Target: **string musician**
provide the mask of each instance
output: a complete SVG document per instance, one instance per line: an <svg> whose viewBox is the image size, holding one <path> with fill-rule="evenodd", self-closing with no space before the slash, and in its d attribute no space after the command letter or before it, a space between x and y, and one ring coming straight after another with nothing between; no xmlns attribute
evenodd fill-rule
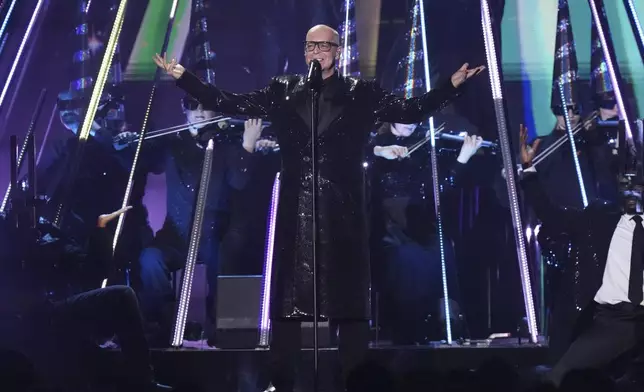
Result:
<svg viewBox="0 0 644 392"><path fill-rule="evenodd" d="M435 316L439 314L443 291L441 275L441 251L438 239L433 187L429 135L417 124L384 123L372 136L370 146L372 157L369 167L371 183L372 227L372 264L383 312L383 330L389 333L394 344L405 345L423 344L430 340L439 340L444 335L442 325L427 325L428 316ZM446 187L441 199L448 203L453 185L443 184L442 178L450 178L452 184L458 183L467 162L478 150L483 142L480 137L465 135L457 160L446 168L439 165L439 181ZM457 282L452 246L446 232L444 249L452 284ZM441 163L445 161L442 156L438 158ZM449 290L453 294L459 290ZM431 317L438 321L441 317Z"/></svg>
<svg viewBox="0 0 644 392"><path fill-rule="evenodd" d="M206 303L207 322L204 328L208 345L215 346L216 302L217 279L221 257L235 258L243 243L243 228L231 227L229 223L230 201L231 193L245 188L248 182L253 158L263 127L261 120L247 120L243 126L243 131L226 121L212 121L217 115L187 95L181 102L189 127L187 132L179 132L144 142L150 169L155 174L165 173L167 186L167 209L165 221L151 245L142 252L139 259L139 286L138 293L149 330L151 345L162 347L169 345L174 320L175 298L169 274L184 267L186 261L197 190L201 175L205 147L210 139L214 140L213 161L198 259L206 265L206 276L209 288Z"/></svg>

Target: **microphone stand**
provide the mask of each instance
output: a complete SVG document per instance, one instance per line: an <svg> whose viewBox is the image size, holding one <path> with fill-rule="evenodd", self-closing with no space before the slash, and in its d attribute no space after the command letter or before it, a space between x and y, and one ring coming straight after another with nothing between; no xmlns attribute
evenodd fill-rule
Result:
<svg viewBox="0 0 644 392"><path fill-rule="evenodd" d="M317 256L318 244L317 218L318 208L318 169L317 165L318 133L318 114L320 87L321 83L317 80L312 80L309 85L311 96L311 141L312 189L312 254L313 260L312 264L313 286L313 336L314 366L314 392L318 391L319 378L318 375L319 354L318 325L319 318L318 295L318 278L317 274L318 270Z"/></svg>

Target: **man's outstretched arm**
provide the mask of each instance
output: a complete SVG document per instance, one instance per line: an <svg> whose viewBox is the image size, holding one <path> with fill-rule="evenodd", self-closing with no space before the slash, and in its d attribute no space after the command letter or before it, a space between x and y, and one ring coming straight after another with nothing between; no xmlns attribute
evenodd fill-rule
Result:
<svg viewBox="0 0 644 392"><path fill-rule="evenodd" d="M277 89L281 86L276 82L272 81L267 87L256 91L244 94L239 94L227 92L220 89L215 86L203 82L195 75L188 71L174 60L168 63L164 57L157 55L153 58L156 64L175 79L178 87L179 87L201 103L205 108L228 115L240 115L258 118L263 118L269 115L277 100Z"/></svg>
<svg viewBox="0 0 644 392"><path fill-rule="evenodd" d="M377 123L378 122L407 123L420 123L436 112L440 111L455 99L462 94L462 86L468 79L481 73L485 68L481 66L473 69L468 69L468 64L466 63L456 72L452 76L449 81L445 82L434 89L418 97L406 99L384 90L376 83L372 84L371 98Z"/></svg>

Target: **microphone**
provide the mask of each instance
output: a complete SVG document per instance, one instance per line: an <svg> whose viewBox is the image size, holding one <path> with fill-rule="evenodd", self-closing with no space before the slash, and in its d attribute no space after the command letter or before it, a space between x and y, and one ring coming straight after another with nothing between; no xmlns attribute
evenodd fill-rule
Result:
<svg viewBox="0 0 644 392"><path fill-rule="evenodd" d="M307 76L306 81L309 87L309 89L315 92L319 92L321 88L322 84L322 70L319 61L314 59L310 62Z"/></svg>

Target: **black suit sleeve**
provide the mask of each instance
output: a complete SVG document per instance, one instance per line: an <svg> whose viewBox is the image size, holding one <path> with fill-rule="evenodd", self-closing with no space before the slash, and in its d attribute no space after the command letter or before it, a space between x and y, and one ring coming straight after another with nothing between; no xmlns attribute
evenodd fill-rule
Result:
<svg viewBox="0 0 644 392"><path fill-rule="evenodd" d="M241 190L245 188L249 181L250 173L249 173L254 156L240 145L236 145L229 149L226 155L226 177L229 185L236 190Z"/></svg>
<svg viewBox="0 0 644 392"><path fill-rule="evenodd" d="M443 109L457 97L461 95L463 87L455 88L450 79L436 88L418 97L406 99L384 90L375 82L371 83L370 99L377 122L404 123L410 124L419 123L423 121L434 113Z"/></svg>
<svg viewBox="0 0 644 392"><path fill-rule="evenodd" d="M224 91L212 85L203 82L194 74L186 70L181 77L177 81L177 86L197 100L205 107L211 110L228 115L244 115L257 118L265 118L277 104L279 84L275 79L265 88L244 94L238 94Z"/></svg>
<svg viewBox="0 0 644 392"><path fill-rule="evenodd" d="M538 176L536 172L524 172L524 177L521 182L521 184L527 203L531 206L539 220L545 225L555 232L573 234L580 221L584 218L583 211L570 208L561 208L551 202L541 185Z"/></svg>

